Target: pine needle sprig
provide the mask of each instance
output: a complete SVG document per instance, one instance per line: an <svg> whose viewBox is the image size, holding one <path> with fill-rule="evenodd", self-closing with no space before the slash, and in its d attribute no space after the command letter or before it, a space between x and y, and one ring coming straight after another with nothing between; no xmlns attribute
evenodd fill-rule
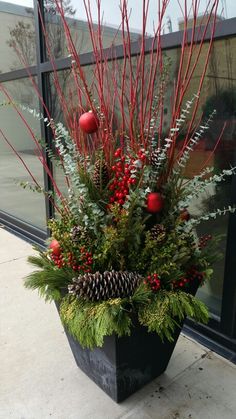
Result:
<svg viewBox="0 0 236 419"><path fill-rule="evenodd" d="M48 257L46 257L44 253L40 251L38 256L30 256L27 261L32 265L39 269L30 273L25 279L24 284L26 288L33 290L38 290L39 295L47 301L58 300L61 298L61 291L66 288L69 283L72 279L74 272L70 269L66 268L60 269L56 268L55 266Z"/></svg>

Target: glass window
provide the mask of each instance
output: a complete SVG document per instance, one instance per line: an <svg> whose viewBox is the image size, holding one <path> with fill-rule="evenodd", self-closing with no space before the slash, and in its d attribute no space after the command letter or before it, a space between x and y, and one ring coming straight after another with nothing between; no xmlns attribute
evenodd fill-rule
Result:
<svg viewBox="0 0 236 419"><path fill-rule="evenodd" d="M29 188L23 189L19 184L22 182L28 182L33 185L32 180L19 160L14 154L4 140L3 136L0 133L0 210L5 212L23 221L44 230L46 222L45 202L43 194L31 191ZM44 183L42 165L37 157L39 155L29 133L21 119L11 105L0 106L0 118L1 122L0 127L4 134L16 149L20 156L29 168L39 184L43 187ZM16 81L4 83L3 85L15 102L30 108L38 110L38 100L33 88L29 79L22 79ZM36 136L40 137L40 126L39 121L28 112L20 110ZM6 98L2 92L0 95L0 103L6 102Z"/></svg>
<svg viewBox="0 0 236 419"><path fill-rule="evenodd" d="M34 65L36 62L36 46L34 21L33 0L11 0L7 2L0 1L0 54L1 58L0 63L0 72L2 73L21 68L23 68L27 65Z"/></svg>
<svg viewBox="0 0 236 419"><path fill-rule="evenodd" d="M203 113L203 118L207 119L213 110L217 111L208 131L204 135L199 142L187 166L186 177L190 178L199 172L207 161L207 167L214 167L215 173L235 165L236 160L236 80L234 76L236 69L236 37L216 41L212 50L200 99L200 105L196 116L196 120L201 118ZM214 220L202 223L198 230L199 236L211 234L213 236L217 234L223 235L220 244L221 260L214 263L214 274L211 280L207 283L199 290L198 295L208 306L212 314L219 316L221 315L221 309L224 275L224 270L228 222L228 217L218 217ZM217 208L222 208L229 206L231 195L231 179L227 176L225 181L213 187L209 187L207 191L200 197L196 200L192 202L190 209L192 216L197 216L212 211ZM186 99L192 98L197 91L204 63L201 60L189 85ZM219 144L216 148L216 143L222 132L223 127L226 122L226 125ZM205 52L209 44L205 43L203 53ZM179 148L181 148L182 141L180 137ZM183 130L183 139L185 134ZM176 64L178 66L178 58Z"/></svg>
<svg viewBox="0 0 236 419"><path fill-rule="evenodd" d="M93 50L90 37L88 20L83 0L62 0L66 19L71 32L72 38L78 52L82 54ZM102 21L102 40L104 48L114 45L118 45L122 43L121 13L119 0L101 0L100 20ZM56 58L68 56L68 52L67 43L60 15L55 4L54 0L45 0L44 2L47 30L51 47L51 51ZM184 1L172 0L168 5L163 20L162 33L165 34L183 29L183 11ZM138 40L142 31L143 20L142 15L143 0L128 0L129 27L132 40ZM146 28L147 37L153 35L158 23L158 0L149 0L149 11L147 19ZM236 13L235 6L235 0L228 0L223 2L219 7L217 20L234 17ZM93 30L97 31L97 24L99 20L97 2L95 1L90 1L90 11L93 22ZM200 0L198 6L199 23L204 23L203 15L206 10L207 2ZM191 25L192 5L192 1L187 1L187 12L189 16L189 26ZM208 7L210 12L211 3Z"/></svg>
<svg viewBox="0 0 236 419"><path fill-rule="evenodd" d="M83 0L63 0L62 3L64 6L64 11L68 26L69 26L72 38L78 53L83 54L81 53L91 52L93 49L86 12ZM50 42L50 53L52 53L55 58L65 57L69 55L66 38L61 18L56 6L53 0L45 0L45 16L47 32L47 35ZM103 48L107 48L113 45L120 45L122 42L122 31L120 26L121 20L121 15L119 3L119 0L113 0L108 3L105 1L102 2L101 14L102 24L102 33L101 35ZM141 14L139 9L138 15L135 13L138 18L138 25L134 26L137 22L131 18L130 26L131 40L137 40L140 36L140 31L141 27L140 18ZM95 31L98 29L97 2L90 2L91 10L91 14L93 21L93 28Z"/></svg>

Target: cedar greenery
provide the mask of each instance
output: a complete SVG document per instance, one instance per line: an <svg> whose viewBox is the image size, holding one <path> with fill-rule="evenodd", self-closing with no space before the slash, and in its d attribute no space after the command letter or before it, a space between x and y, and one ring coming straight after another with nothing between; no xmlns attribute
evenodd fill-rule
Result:
<svg viewBox="0 0 236 419"><path fill-rule="evenodd" d="M167 339L173 342L173 334L176 327L180 326L187 315L198 321L205 323L208 321L208 311L205 305L193 296L181 291L176 292L163 290L158 293L153 300L148 289L141 286L132 297L123 299L118 298L100 302L92 302L70 296L64 297L61 304L60 313L63 324L67 327L70 334L84 347L92 348L102 346L104 341L104 337L112 335L114 333L119 336L130 335L134 325L130 315L131 309L134 306L138 307L138 319L141 325L147 327L149 332L156 332L162 340Z"/></svg>
<svg viewBox="0 0 236 419"><path fill-rule="evenodd" d="M209 318L209 314L206 305L192 295L181 291L176 292L172 291L161 290L150 303L141 308L138 314L140 324L147 327L149 332L156 332L163 341L165 337L170 341L174 341L173 336L176 326L180 326L185 317L188 316L198 322L207 323Z"/></svg>
<svg viewBox="0 0 236 419"><path fill-rule="evenodd" d="M92 348L103 345L104 337L115 333L119 336L130 335L131 331L131 320L127 313L123 308L121 299L111 299L107 301L96 303L89 302L85 300L69 297L65 297L61 305L60 313L63 324L67 327L70 334L84 347Z"/></svg>

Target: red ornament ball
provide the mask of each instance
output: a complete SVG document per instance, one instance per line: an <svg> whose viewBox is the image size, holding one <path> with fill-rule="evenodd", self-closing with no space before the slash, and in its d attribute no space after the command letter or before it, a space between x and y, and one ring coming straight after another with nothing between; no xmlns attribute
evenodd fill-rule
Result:
<svg viewBox="0 0 236 419"><path fill-rule="evenodd" d="M147 197L147 211L151 213L156 213L160 212L163 208L164 204L164 200L161 194L156 192L152 192L154 193L149 193L149 195Z"/></svg>
<svg viewBox="0 0 236 419"><path fill-rule="evenodd" d="M99 122L97 118L92 111L90 111L81 115L79 119L79 125L81 130L86 133L89 134L95 133L98 129L99 125Z"/></svg>
<svg viewBox="0 0 236 419"><path fill-rule="evenodd" d="M53 255L58 256L60 255L61 251L59 242L55 239L50 243L49 247L51 250Z"/></svg>
<svg viewBox="0 0 236 419"><path fill-rule="evenodd" d="M183 221L189 221L190 217L190 215L187 209L185 207L182 211L181 209L180 215L180 219Z"/></svg>

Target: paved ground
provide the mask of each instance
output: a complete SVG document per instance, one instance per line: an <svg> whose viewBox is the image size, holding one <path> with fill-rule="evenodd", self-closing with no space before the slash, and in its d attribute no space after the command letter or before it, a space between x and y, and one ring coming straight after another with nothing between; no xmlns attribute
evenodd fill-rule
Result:
<svg viewBox="0 0 236 419"><path fill-rule="evenodd" d="M54 305L46 304L38 298L37 294L24 289L22 285L22 279L31 269L25 260L31 251L30 245L0 228L0 419L160 419L234 419L236 415L236 367L232 364L184 336L180 338L166 373L118 406L76 367Z"/></svg>

